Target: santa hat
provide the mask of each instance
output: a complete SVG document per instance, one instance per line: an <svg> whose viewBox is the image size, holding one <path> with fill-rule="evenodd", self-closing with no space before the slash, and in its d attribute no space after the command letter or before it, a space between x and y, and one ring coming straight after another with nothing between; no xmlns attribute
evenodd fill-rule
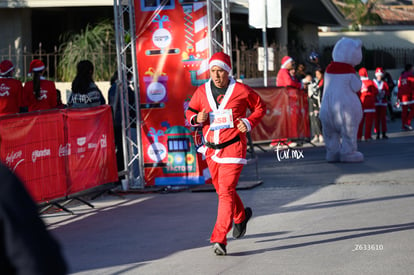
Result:
<svg viewBox="0 0 414 275"><path fill-rule="evenodd" d="M31 63L30 62L29 73L42 71L43 70L45 69L45 65L44 64L41 60L37 59L33 59Z"/></svg>
<svg viewBox="0 0 414 275"><path fill-rule="evenodd" d="M281 68L285 68L289 63L293 61L293 59L292 58L288 56L284 56L281 61Z"/></svg>
<svg viewBox="0 0 414 275"><path fill-rule="evenodd" d="M362 67L364 68L360 68L359 70L359 74L361 78L367 78L368 76L368 74L366 68Z"/></svg>
<svg viewBox="0 0 414 275"><path fill-rule="evenodd" d="M384 74L384 72L382 68L380 67L378 67L377 69L376 67L375 76L381 76L381 78Z"/></svg>
<svg viewBox="0 0 414 275"><path fill-rule="evenodd" d="M13 71L14 67L13 63L9 60L5 60L0 63L0 75L5 76L3 75L7 75L9 72Z"/></svg>
<svg viewBox="0 0 414 275"><path fill-rule="evenodd" d="M223 69L227 72L230 73L231 69L231 65L230 56L226 54L223 52L218 52L214 54L213 54L209 62L209 66L210 70L213 66L217 66Z"/></svg>

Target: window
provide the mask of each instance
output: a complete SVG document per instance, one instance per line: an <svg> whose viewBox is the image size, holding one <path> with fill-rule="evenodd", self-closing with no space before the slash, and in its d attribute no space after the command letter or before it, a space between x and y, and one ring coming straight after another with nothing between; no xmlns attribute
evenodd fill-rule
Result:
<svg viewBox="0 0 414 275"><path fill-rule="evenodd" d="M173 0L143 0L145 1L141 1L141 10L144 11L155 11L158 9L166 10L175 8L175 1Z"/></svg>
<svg viewBox="0 0 414 275"><path fill-rule="evenodd" d="M187 138L179 138L177 139L172 139L168 140L168 151L171 152L188 152L189 150L189 139Z"/></svg>
<svg viewBox="0 0 414 275"><path fill-rule="evenodd" d="M206 0L179 0L179 3L182 4L192 3L199 2L203 2Z"/></svg>

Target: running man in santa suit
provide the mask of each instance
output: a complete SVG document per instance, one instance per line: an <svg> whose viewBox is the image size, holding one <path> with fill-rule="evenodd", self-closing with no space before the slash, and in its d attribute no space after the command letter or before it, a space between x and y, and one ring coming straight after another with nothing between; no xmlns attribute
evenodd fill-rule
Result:
<svg viewBox="0 0 414 275"><path fill-rule="evenodd" d="M249 87L236 81L229 76L231 69L230 57L221 51L213 55L209 61L210 75L211 79L206 83L198 88L193 95L186 113L187 120L193 125L201 125L205 142L202 150L205 155L215 189L218 196L218 208L217 219L210 240L216 255L226 255L227 235L231 229L234 221L233 234L234 239L244 237L248 220L252 215L252 210L244 206L236 191L236 187L244 164L246 164L246 156L247 144L246 133L258 124L265 113L265 106L258 94ZM248 109L251 114L246 118Z"/></svg>
<svg viewBox="0 0 414 275"><path fill-rule="evenodd" d="M0 63L0 116L3 115L19 113L20 107L22 107L22 95L23 89L22 82L18 80L13 78L14 66L11 61L5 60Z"/></svg>
<svg viewBox="0 0 414 275"><path fill-rule="evenodd" d="M380 139L380 135L382 131L382 139L388 139L388 136L386 135L387 129L386 114L387 116L387 98L389 98L390 94L389 88L387 83L383 80L384 72L382 68L378 67L375 72L375 78L373 81L378 90L378 94L376 98L375 108L376 108L375 130L377 137L375 138Z"/></svg>

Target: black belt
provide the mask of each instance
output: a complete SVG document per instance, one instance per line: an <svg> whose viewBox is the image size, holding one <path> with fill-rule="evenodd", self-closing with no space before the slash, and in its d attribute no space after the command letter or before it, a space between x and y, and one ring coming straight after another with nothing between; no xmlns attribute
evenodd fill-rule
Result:
<svg viewBox="0 0 414 275"><path fill-rule="evenodd" d="M240 137L238 134L237 136L230 140L223 143L217 144L212 143L208 142L205 143L205 144L208 148L215 149L222 149L230 145L239 141L240 141Z"/></svg>

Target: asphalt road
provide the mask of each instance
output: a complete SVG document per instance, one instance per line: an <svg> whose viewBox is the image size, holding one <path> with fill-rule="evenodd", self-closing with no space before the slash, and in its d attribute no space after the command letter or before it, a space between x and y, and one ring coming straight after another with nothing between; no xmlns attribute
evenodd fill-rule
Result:
<svg viewBox="0 0 414 275"><path fill-rule="evenodd" d="M414 274L414 132L399 132L399 120L390 124L390 139L359 143L359 147L365 156L365 162L357 164L327 163L324 159L325 151L323 146L314 147L307 144L290 152L292 159L280 159L272 149L264 152L257 148L259 177L264 183L250 190L240 190L239 193L246 206L252 207L253 215L244 238L235 241L229 233L228 256L215 256L209 242L209 236L214 225L217 203L216 193L212 192L188 192L125 194L122 198L110 195L104 195L93 201L94 209L81 205L69 206L75 215L61 212L43 215L45 221L62 246L72 274L261 274ZM245 167L241 180L251 180L256 178L254 163Z"/></svg>

